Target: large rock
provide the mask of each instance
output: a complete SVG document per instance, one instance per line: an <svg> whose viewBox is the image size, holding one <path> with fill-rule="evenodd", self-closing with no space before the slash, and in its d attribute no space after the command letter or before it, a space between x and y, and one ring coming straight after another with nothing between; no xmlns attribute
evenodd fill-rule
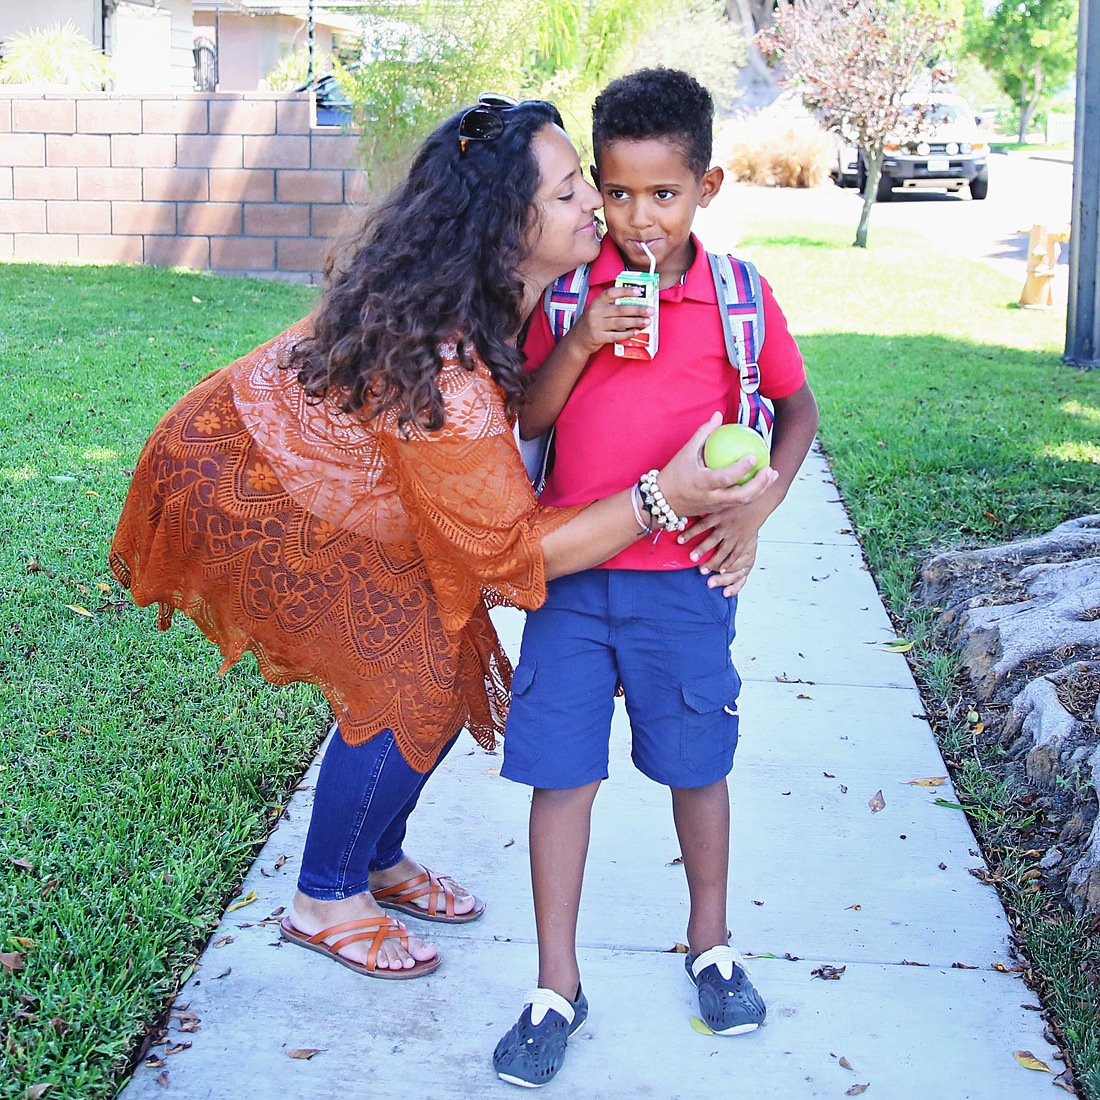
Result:
<svg viewBox="0 0 1100 1100"><path fill-rule="evenodd" d="M1065 522L1048 535L1001 547L941 554L922 569L921 602L941 609L943 622L960 647L962 658L979 701L1007 703L1035 676L1051 671L1075 659L1100 657L1100 514Z"/></svg>
<svg viewBox="0 0 1100 1100"><path fill-rule="evenodd" d="M1060 890L1079 914L1100 915L1100 820L1096 814L1100 792L1100 516L1094 515L1064 523L1045 536L999 547L942 554L928 562L922 571L921 600L941 613L941 622L957 646L978 702L995 705L982 711L989 730L1007 749L1007 767L1044 807L1043 829L1050 845L1040 864L1047 888ZM1007 706L1003 723L995 717Z"/></svg>

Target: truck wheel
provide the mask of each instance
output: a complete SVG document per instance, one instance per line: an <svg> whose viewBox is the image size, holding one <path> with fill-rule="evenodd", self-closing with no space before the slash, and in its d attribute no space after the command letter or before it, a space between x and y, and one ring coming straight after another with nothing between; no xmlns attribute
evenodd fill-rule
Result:
<svg viewBox="0 0 1100 1100"><path fill-rule="evenodd" d="M879 178L876 191L876 202L887 202L892 201L894 181L892 177L885 173L882 173Z"/></svg>
<svg viewBox="0 0 1100 1100"><path fill-rule="evenodd" d="M970 182L969 186L970 190L971 198L975 200L983 200L987 197L988 189L988 168L983 168Z"/></svg>

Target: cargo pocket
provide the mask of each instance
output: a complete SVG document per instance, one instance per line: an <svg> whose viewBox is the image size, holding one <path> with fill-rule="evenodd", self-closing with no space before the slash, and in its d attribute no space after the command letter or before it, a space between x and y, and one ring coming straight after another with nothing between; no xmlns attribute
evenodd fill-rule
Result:
<svg viewBox="0 0 1100 1100"><path fill-rule="evenodd" d="M737 699L742 682L732 663L719 673L682 682L681 689L684 706L681 730L681 761L687 768L712 782L727 774L730 769L738 737Z"/></svg>
<svg viewBox="0 0 1100 1100"><path fill-rule="evenodd" d="M540 742L538 723L537 693L534 689L537 669L535 662L530 661L525 663L521 662L514 672L511 687L511 702L503 741L504 747L504 758L502 772L509 778L523 780L523 776L537 765L541 757L538 747Z"/></svg>

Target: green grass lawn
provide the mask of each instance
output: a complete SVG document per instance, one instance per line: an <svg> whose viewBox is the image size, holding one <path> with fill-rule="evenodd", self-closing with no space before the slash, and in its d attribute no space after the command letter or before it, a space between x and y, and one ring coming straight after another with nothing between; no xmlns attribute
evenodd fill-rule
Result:
<svg viewBox="0 0 1100 1100"><path fill-rule="evenodd" d="M0 412L0 662L0 899L1 1098L11 1100L35 1084L52 1081L51 1100L109 1097L120 1087L145 1027L163 1010L316 745L327 710L313 689L272 689L259 678L251 659L216 680L217 654L184 620L164 635L154 630L154 611L135 609L108 573L104 556L138 451L156 419L196 378L279 331L310 308L314 293L298 287L153 270L0 265L0 353L14 379ZM1019 287L979 263L944 264L942 251L922 239L873 228L869 251L849 248L853 225L751 225L739 251L760 263L799 335L822 408L821 436L877 579L900 626L919 640L913 655L927 692L947 690L952 666L909 596L921 560L938 547L1000 543L1100 508L1100 375L1072 371L1061 364L1062 316L1009 309ZM1100 1098L1100 1053L1084 977L1098 959L1074 923L1029 894L1016 905L1027 945L1072 1041L1079 1071ZM983 771L956 774L1011 827L1011 803Z"/></svg>
<svg viewBox="0 0 1100 1100"><path fill-rule="evenodd" d="M299 287L129 268L56 268L34 265L0 265L0 358L10 375L0 412L0 843L0 1098L20 1098L28 1087L52 1081L51 1097L81 1100L115 1095L144 1030L165 1008L186 965L195 957L317 742L328 710L317 692L303 687L275 690L261 681L251 657L222 679L215 679L220 657L185 619L165 635L155 632L155 609L136 610L107 570L106 551L140 446L160 414L200 376L271 336L309 310L314 294Z"/></svg>

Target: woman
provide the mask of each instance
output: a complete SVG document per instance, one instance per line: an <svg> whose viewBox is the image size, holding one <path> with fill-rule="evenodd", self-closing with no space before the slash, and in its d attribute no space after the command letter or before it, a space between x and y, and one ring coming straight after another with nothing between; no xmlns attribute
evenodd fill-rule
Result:
<svg viewBox="0 0 1100 1100"><path fill-rule="evenodd" d="M329 285L318 313L195 386L160 422L142 453L112 547L111 566L142 607L157 601L163 630L177 608L193 619L222 652L225 668L250 649L272 683L307 680L322 687L339 726L323 762L296 895L281 929L285 938L372 977L417 978L439 966L439 954L383 909L443 922L475 920L485 908L472 894L403 854L405 825L424 783L465 725L487 746L503 726L510 669L487 614L490 605L539 606L547 579L601 563L653 526L629 490L587 507L539 508L515 445L512 426L524 388L517 334L549 282L599 251L592 214L599 204L552 105L486 98L443 124L426 140L403 183L370 214L346 258L328 271ZM730 487L748 468L706 471L698 453L715 420L700 430L659 476L666 499L684 515L754 498L771 479Z"/></svg>

